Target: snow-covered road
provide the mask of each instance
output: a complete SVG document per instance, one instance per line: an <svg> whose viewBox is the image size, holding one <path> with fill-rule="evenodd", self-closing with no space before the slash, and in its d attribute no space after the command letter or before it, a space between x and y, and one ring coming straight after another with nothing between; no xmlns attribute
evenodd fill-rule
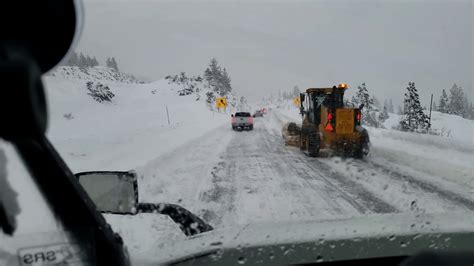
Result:
<svg viewBox="0 0 474 266"><path fill-rule="evenodd" d="M172 152L161 156L138 168L140 196L140 200L146 202L167 202L179 204L200 216L217 228L263 221L320 220L351 217L374 213L413 212L442 212L458 210L474 210L474 201L472 175L468 168L458 170L471 174L463 182L448 176L435 176L431 171L422 171L404 164L403 159L393 160L393 150L377 146L373 147L372 155L362 160L346 159L337 157L321 158L310 158L303 154L298 148L285 146L281 136L281 124L289 119L279 112L275 111L262 118L255 118L255 130L238 132L230 130L230 125L225 125L181 146Z"/></svg>

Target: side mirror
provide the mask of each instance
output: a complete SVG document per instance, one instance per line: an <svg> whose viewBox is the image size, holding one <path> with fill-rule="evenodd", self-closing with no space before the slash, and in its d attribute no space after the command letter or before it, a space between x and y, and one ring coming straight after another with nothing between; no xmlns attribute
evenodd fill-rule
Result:
<svg viewBox="0 0 474 266"><path fill-rule="evenodd" d="M133 171L129 172L107 171L98 171L96 172L86 172L75 174L79 182L95 204L98 211L107 213L122 214L136 214L138 205L138 188L136 175Z"/></svg>
<svg viewBox="0 0 474 266"><path fill-rule="evenodd" d="M360 110L362 110L364 106L364 103L362 103L359 107Z"/></svg>
<svg viewBox="0 0 474 266"><path fill-rule="evenodd" d="M255 118L257 116L254 115L251 117Z"/></svg>
<svg viewBox="0 0 474 266"><path fill-rule="evenodd" d="M233 113L232 115L231 113L231 117L234 117Z"/></svg>
<svg viewBox="0 0 474 266"><path fill-rule="evenodd" d="M138 202L138 187L136 173L133 171L126 172L112 171L97 171L93 172L85 172L74 174L84 189L95 204L98 211L103 213L122 214L129 214L134 215L140 213L154 213L167 215L177 224L185 235L189 236L213 230L213 227L186 209L176 204L160 203L142 203Z"/></svg>

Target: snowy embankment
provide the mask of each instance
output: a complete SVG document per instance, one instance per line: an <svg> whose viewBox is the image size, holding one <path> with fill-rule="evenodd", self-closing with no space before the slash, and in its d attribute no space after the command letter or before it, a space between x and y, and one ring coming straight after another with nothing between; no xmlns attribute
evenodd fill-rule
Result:
<svg viewBox="0 0 474 266"><path fill-rule="evenodd" d="M48 135L52 142L73 172L102 170L125 171L133 169L140 169L161 160L174 151L179 151L192 159L184 162L167 161L166 167L176 169L196 164L192 162L193 152L187 149L188 145L201 141L204 136L229 123L229 114L217 113L210 110L205 101L208 88L200 87L199 97L196 93L180 97L178 91L183 89L181 85L162 80L146 84L137 84L123 79L109 80L113 75L103 74L103 69L98 69L99 74L89 70L89 76L77 78L78 74L71 74L65 77L51 76L45 78L50 109L50 124ZM135 254L147 247L155 247L168 241L185 239L177 225L168 216L152 214L139 214L135 216L105 215L112 228L123 237L131 252ZM100 82L108 86L115 95L111 103L97 103L87 93L85 81ZM152 178L164 169L153 172L138 171L139 181L140 201L157 202L148 200L144 192L151 182L176 182L173 176L160 175L159 180ZM170 197L177 195L167 195L163 201L175 203ZM215 139L216 146L220 139Z"/></svg>
<svg viewBox="0 0 474 266"><path fill-rule="evenodd" d="M468 198L472 198L474 191L474 121L465 119L458 116L432 112L432 129L442 135L435 135L421 134L399 131L394 129L400 120L400 115L393 114L383 123L384 128L365 127L368 129L371 143L371 151L366 161L374 168L381 169L385 171L401 173L406 177L415 177L419 180L428 182L438 187L455 192ZM297 108L288 105L275 110L282 122L302 121ZM334 168L346 173L352 169L348 165L335 162L331 164ZM376 190L387 192L379 189L385 187L385 183ZM354 173L361 170L353 167Z"/></svg>
<svg viewBox="0 0 474 266"><path fill-rule="evenodd" d="M178 96L179 86L162 80L146 84L133 84L97 78L98 73L91 73L88 80L76 78L60 78L53 76L45 77L50 115L50 124L48 135L54 145L74 172L97 170L129 170L145 164L149 161L228 122L228 116L210 111L206 105L203 95L197 102L195 94L184 96ZM107 85L116 96L111 103L97 103L87 93L85 81L97 81ZM205 89L201 89L201 94L205 94ZM98 69L101 73L104 69Z"/></svg>
<svg viewBox="0 0 474 266"><path fill-rule="evenodd" d="M179 96L177 91L183 88L164 80L146 84L139 84L129 76L101 67L84 70L68 67L61 67L44 78L48 104L49 118L48 137L73 172L101 170L128 170L140 167L179 147L186 152L185 145L228 123L230 115L211 112L205 102L205 94L208 88L200 88L200 100L196 93L186 96ZM38 192L11 146L0 141L0 169L6 173L6 182L11 186L13 191L20 193L18 200L19 208L17 235L31 236L40 232L49 232L67 239L63 234L59 233L62 229ZM177 238L182 237L178 227L167 216L152 214L140 214L138 218L133 216L106 215L107 221L111 223L113 228L124 236L127 243L136 243L147 244L145 239L156 243L156 237L166 237L169 232ZM107 85L115 96L110 103L106 102L99 103L89 95L85 84L90 81ZM0 252L8 252L15 254L16 249L28 243L28 239L19 237L0 241ZM150 227L161 233L147 238ZM129 233L122 231L130 229ZM3 259L0 255L0 265ZM39 240L38 245L44 243ZM168 122L167 107L169 115Z"/></svg>

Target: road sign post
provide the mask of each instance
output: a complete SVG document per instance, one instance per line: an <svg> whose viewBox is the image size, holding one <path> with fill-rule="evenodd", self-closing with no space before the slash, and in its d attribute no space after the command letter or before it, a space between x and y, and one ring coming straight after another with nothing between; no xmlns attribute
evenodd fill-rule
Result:
<svg viewBox="0 0 474 266"><path fill-rule="evenodd" d="M429 117L429 125L431 129L431 120L432 106L433 98L433 94L431 94L430 106Z"/></svg>

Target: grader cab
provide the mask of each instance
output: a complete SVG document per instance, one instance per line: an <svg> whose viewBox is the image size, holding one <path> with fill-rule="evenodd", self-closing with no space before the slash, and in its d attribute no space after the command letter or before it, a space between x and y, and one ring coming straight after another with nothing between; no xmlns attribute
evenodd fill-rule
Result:
<svg viewBox="0 0 474 266"><path fill-rule="evenodd" d="M361 110L363 106L357 108L344 106L344 92L348 88L346 84L338 84L340 85L327 88L308 88L305 93L300 93L300 112L303 116L303 120L301 126L292 123L286 124L283 130L287 144L299 146L301 150L306 151L309 156L314 157L318 156L321 149L327 149L355 157L360 158L368 154L369 145L369 137L367 131L361 127Z"/></svg>

